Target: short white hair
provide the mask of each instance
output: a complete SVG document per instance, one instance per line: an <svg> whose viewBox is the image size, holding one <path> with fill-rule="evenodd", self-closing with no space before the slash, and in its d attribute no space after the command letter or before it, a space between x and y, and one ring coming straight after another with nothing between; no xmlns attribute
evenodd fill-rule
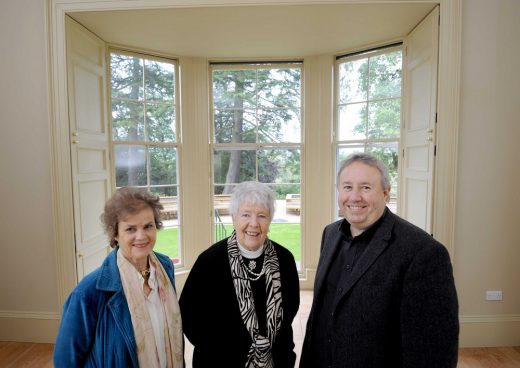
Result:
<svg viewBox="0 0 520 368"><path fill-rule="evenodd" d="M272 189L266 184L255 181L247 181L239 184L234 188L230 203L230 212L233 217L236 216L241 205L245 203L256 204L263 206L269 210L269 217L272 221L274 215L275 201L275 195Z"/></svg>

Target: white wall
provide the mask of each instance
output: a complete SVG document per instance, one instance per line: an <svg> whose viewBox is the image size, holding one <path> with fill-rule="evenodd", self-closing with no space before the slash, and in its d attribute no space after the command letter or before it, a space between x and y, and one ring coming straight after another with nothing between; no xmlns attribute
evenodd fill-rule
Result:
<svg viewBox="0 0 520 368"><path fill-rule="evenodd" d="M31 338L38 342L52 339L59 316L59 309L57 296L56 263L54 251L49 124L45 16L45 0L0 1L0 127L0 281L0 340Z"/></svg>
<svg viewBox="0 0 520 368"><path fill-rule="evenodd" d="M520 346L520 244L518 232L520 224L520 101L520 2L516 0L464 0L463 4L462 55L458 179L456 209L455 272L460 301L460 312L463 320L461 338L467 345L502 345L510 342ZM485 290L503 290L502 302L484 300Z"/></svg>
<svg viewBox="0 0 520 368"><path fill-rule="evenodd" d="M520 224L520 195L515 186L520 182L520 94L520 74L517 70L520 58L520 24L520 2L516 0L463 0L461 93L456 225L454 255L455 274L459 295L462 326L461 337L463 346L520 345L520 292L517 285L520 278L520 248L516 229ZM0 1L0 117L1 121L0 148L0 340L53 341L61 308L58 301L54 247L51 172L50 119L49 115L46 48L45 0ZM484 290L504 290L503 302L484 302Z"/></svg>

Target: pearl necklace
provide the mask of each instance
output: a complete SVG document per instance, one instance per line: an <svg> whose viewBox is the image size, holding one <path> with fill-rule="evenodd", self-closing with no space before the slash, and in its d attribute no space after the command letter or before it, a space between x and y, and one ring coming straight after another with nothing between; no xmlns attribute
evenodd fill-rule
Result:
<svg viewBox="0 0 520 368"><path fill-rule="evenodd" d="M245 267L247 278L251 281L257 281L265 272L265 256L263 262L261 272L257 273L252 270L256 267L256 261L252 260L249 261L249 267L246 266L242 259L242 264L244 264L244 269ZM253 266L253 267L250 266L254 265Z"/></svg>
<svg viewBox="0 0 520 368"><path fill-rule="evenodd" d="M253 271L257 265L255 259L261 256L264 251L264 244L258 249L254 251L249 250L242 246L237 240L237 244L242 257L241 258L241 262L246 270L246 274L249 280L253 281L257 281L265 272L265 255L260 274ZM249 260L247 267L245 263L244 257L249 258L255 258Z"/></svg>

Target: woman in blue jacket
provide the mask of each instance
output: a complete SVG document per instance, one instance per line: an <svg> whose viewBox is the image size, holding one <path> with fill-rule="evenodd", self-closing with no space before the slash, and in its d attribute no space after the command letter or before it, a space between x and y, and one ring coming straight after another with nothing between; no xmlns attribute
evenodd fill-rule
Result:
<svg viewBox="0 0 520 368"><path fill-rule="evenodd" d="M107 203L101 218L113 249L99 268L83 278L65 302L54 353L54 367L162 367L174 368L183 367L183 338L181 317L175 289L173 264L167 256L153 252L157 230L161 228L160 213L162 207L157 196L151 194L144 189L125 187L118 190Z"/></svg>

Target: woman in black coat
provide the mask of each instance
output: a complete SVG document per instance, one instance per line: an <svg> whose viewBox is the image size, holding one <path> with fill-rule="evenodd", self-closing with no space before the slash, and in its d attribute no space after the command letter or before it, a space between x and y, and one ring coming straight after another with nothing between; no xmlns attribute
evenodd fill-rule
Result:
<svg viewBox="0 0 520 368"><path fill-rule="evenodd" d="M299 307L299 280L293 255L285 248L266 237L274 212L274 195L267 185L256 182L243 182L236 187L231 200L230 208L233 221L234 231L230 237L214 244L199 256L188 277L180 298L180 304L184 333L194 346L193 368L212 367L264 367L287 368L294 367L296 355L294 351L293 333L291 325Z"/></svg>

